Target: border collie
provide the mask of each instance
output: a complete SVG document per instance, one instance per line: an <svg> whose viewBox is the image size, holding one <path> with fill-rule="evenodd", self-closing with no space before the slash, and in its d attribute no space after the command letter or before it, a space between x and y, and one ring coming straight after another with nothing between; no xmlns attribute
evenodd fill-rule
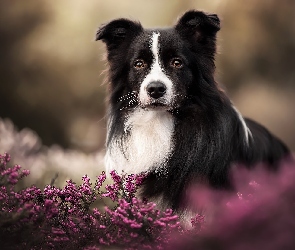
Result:
<svg viewBox="0 0 295 250"><path fill-rule="evenodd" d="M195 182L204 183L214 188L225 189L232 188L229 171L233 165L240 164L250 167L258 163L264 163L276 170L280 160L289 154L287 147L264 127L249 119L243 118L214 79L216 43L216 34L220 29L220 21L217 15L192 10L185 13L173 28L161 29L144 29L140 23L125 19L117 19L101 26L96 35L96 40L102 40L106 45L109 68L108 77L110 88L108 119L106 163L107 172L114 169L119 173L135 174L145 172L147 176L142 187L142 196L159 201L165 206L180 211L182 210L182 199L188 187Z"/></svg>

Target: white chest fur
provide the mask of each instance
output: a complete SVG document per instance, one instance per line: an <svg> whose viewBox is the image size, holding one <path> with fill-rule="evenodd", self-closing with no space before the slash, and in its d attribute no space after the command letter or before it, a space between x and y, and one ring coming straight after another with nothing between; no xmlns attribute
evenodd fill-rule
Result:
<svg viewBox="0 0 295 250"><path fill-rule="evenodd" d="M161 171L165 171L166 162L173 148L174 119L171 114L166 111L157 111L140 109L136 109L126 120L124 126L125 130L124 133L128 133L128 136L119 136L111 138L111 142L107 150L105 159L106 169L108 173L112 170L116 170L119 173L123 172L130 174L135 174L155 169Z"/></svg>

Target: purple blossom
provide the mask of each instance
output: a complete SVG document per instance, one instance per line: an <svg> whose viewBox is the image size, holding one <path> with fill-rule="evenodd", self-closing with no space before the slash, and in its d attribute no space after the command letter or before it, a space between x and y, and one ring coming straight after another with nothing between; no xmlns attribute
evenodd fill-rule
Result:
<svg viewBox="0 0 295 250"><path fill-rule="evenodd" d="M2 247L10 247L16 243L24 249L37 248L41 245L45 248L61 248L72 249L73 247L81 249L96 249L100 246L112 245L125 248L136 249L140 243L147 247L157 243L162 244L168 241L168 232L172 231L178 223L178 217L168 212L161 212L155 209L155 204L143 202L133 196L143 179L143 175L120 176L114 171L110 174L114 183L106 185L105 191L100 190L106 178L105 172L98 176L94 187L86 174L82 178L82 184L78 185L71 180L66 181L66 185L62 189L49 184L42 189L35 186L28 187L19 191L15 191L15 186L19 180L30 173L21 169L19 165L9 167L10 156L8 154L0 155L0 192L1 208L0 220L14 222L8 227L0 223L0 235L12 240ZM97 207L91 208L97 200L101 202L106 196L114 202L114 208L106 207L104 211L100 211ZM158 236L163 233L163 237Z"/></svg>
<svg viewBox="0 0 295 250"><path fill-rule="evenodd" d="M239 168L233 175L236 182L236 193L220 192L203 187L193 187L187 198L191 203L191 210L205 207L210 216L207 220L207 214L196 214L191 220L191 229L184 228L177 215L170 209L163 211L159 210L156 204L139 198L135 195L145 176L141 175L119 175L114 171L110 173L112 182L103 189L103 184L106 179L105 172L98 176L93 186L88 176L84 174L80 186L69 179L62 189L53 185L48 185L41 189L35 186L28 187L17 191L16 187L20 179L28 175L27 171L21 169L19 165L9 166L10 156L5 153L0 158L0 237L6 240L1 242L1 249L62 249L86 249L93 250L108 247L122 249L215 249L217 245L221 249L267 249L271 250L280 249L292 249L295 243L294 239L295 225L294 207L295 193L295 169L293 164L286 164L278 174L269 174L266 170L249 171Z"/></svg>
<svg viewBox="0 0 295 250"><path fill-rule="evenodd" d="M116 185L120 185L122 182L122 178L117 174L115 170L112 170L110 173L111 177Z"/></svg>
<svg viewBox="0 0 295 250"><path fill-rule="evenodd" d="M97 179L96 183L95 188L99 190L103 184L103 183L106 179L106 175L105 172L101 172L103 173L97 177Z"/></svg>

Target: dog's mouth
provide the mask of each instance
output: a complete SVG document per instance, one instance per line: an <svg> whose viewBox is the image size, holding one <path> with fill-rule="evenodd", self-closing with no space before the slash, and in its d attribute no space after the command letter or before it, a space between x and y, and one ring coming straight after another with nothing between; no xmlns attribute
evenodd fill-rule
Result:
<svg viewBox="0 0 295 250"><path fill-rule="evenodd" d="M167 104L167 103L159 101L153 101L144 105L142 105L143 110L144 109L151 110L167 110L171 109L170 105Z"/></svg>
<svg viewBox="0 0 295 250"><path fill-rule="evenodd" d="M157 108L158 107L163 107L168 106L166 104L159 102L153 102L155 103L151 103L149 106Z"/></svg>

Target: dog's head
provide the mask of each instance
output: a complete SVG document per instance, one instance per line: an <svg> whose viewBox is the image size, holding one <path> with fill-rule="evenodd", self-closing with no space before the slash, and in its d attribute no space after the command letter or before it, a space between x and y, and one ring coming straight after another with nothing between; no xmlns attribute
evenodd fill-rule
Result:
<svg viewBox="0 0 295 250"><path fill-rule="evenodd" d="M209 82L208 78L212 77L214 69L215 39L217 31L220 29L220 23L217 15L212 15L197 11L188 11L182 16L174 27L166 29L143 29L140 23L125 19L116 19L100 27L96 36L96 40L101 40L106 43L107 49L107 56L110 67L109 76L112 87L111 101L122 109L127 108L133 108L139 106L146 109L158 109L171 110L176 108L187 99L191 96L198 96L201 92L202 79Z"/></svg>

